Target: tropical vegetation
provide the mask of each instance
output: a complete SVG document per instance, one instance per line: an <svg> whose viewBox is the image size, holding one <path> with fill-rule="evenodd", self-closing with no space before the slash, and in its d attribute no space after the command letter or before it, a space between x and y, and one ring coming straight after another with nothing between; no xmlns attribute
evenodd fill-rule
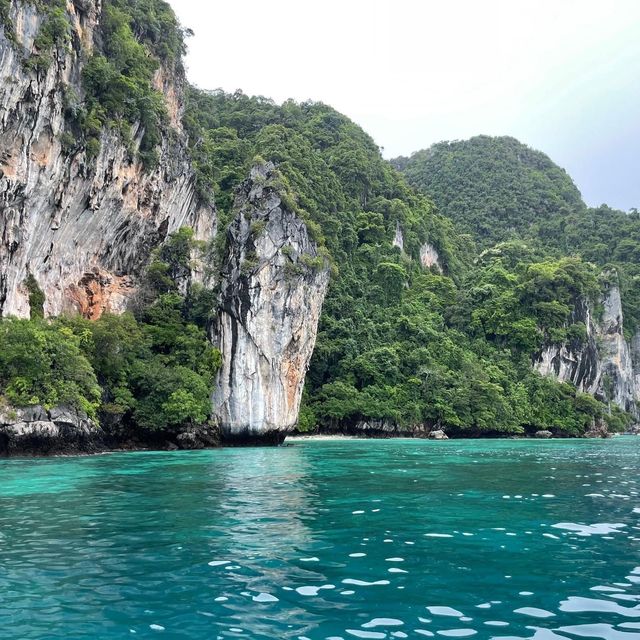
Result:
<svg viewBox="0 0 640 640"><path fill-rule="evenodd" d="M629 331L640 323L640 217L602 207L588 210L568 175L544 155L508 138L478 137L466 142L444 143L389 164L371 137L345 116L319 102L277 104L267 98L187 88L184 123L200 198L218 206L218 232L215 247L198 247L189 228L180 230L151 255L134 310L121 316L105 315L95 322L69 317L44 319L43 297L32 274L25 279L33 313L30 320L4 319L0 324L0 390L9 404L72 404L102 422L124 422L144 431L207 421L210 414L209 395L221 356L210 344L207 333L216 310L216 292L191 282L189 263L194 250L209 256L209 271L215 283L220 268L227 228L234 215L234 192L258 158L276 163L286 206L299 214L333 268L300 415L300 429L347 427L363 420L439 426L459 435L506 435L549 429L560 435L579 435L599 419L620 430L631 420L605 397L598 400L569 385L536 374L531 364L544 346L551 344L579 347L586 339L587 327L572 312L580 304L597 305L605 274L616 268L622 283ZM177 137L169 125L165 102L154 81L159 67L181 82L185 32L164 0L105 0L98 47L82 72L82 95L66 91L67 151L85 149L89 158L99 153L105 130L116 132L150 171L158 163L160 145ZM69 31L64 3L50 2L33 54L24 62L33 73L45 73L55 47L65 46ZM7 0L0 0L0 15L9 34ZM422 263L425 251L434 259Z"/></svg>

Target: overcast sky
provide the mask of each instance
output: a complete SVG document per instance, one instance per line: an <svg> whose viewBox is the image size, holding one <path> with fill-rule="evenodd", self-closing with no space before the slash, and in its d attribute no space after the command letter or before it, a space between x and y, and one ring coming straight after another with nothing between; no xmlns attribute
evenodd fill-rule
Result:
<svg viewBox="0 0 640 640"><path fill-rule="evenodd" d="M314 99L328 103L364 127L388 157L407 154L441 140L464 139L477 134L511 135L547 154L570 173L590 206L605 202L620 209L640 206L640 0L321 0L169 0L185 26L196 32L189 42L188 75L198 87L265 95L277 101Z"/></svg>

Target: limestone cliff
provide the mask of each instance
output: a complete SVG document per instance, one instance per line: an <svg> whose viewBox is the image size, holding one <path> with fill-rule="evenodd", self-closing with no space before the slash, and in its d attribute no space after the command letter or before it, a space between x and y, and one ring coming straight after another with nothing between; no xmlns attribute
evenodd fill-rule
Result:
<svg viewBox="0 0 640 640"><path fill-rule="evenodd" d="M433 244L429 242L424 242L420 248L420 262L423 268L427 269L432 267L441 274L444 272L441 259L439 253ZM403 229L397 221L396 225L394 237L392 241L392 246L399 248L401 252L404 251L404 236Z"/></svg>
<svg viewBox="0 0 640 640"><path fill-rule="evenodd" d="M122 312L135 295L138 278L153 251L170 233L186 225L194 230L195 240L212 240L216 232L216 210L198 199L193 168L181 124L185 81L179 63L167 69L161 65L153 77L153 85L164 97L167 116L161 128L156 169L138 160L146 129L135 123L128 134L105 125L100 134L97 156L86 151L86 145L69 143L68 95L84 99L83 71L94 53L103 53L102 20L106 20L103 0L67 0L65 11L69 22L70 41L53 47L50 63L35 66L24 63L38 53L38 36L46 20L46 8L30 2L10 0L10 29L0 29L0 316L30 317L30 295L39 289L44 295L44 312L48 317L71 311L96 320L103 312ZM329 277L328 265L293 206L285 206L274 184L277 175L272 164L256 168L239 191L220 281L220 308L211 331L223 354L223 365L213 394L213 417L219 420L227 439L279 441L296 424L304 379L315 340L319 316ZM42 417L23 428L11 427L21 437L39 429L49 439L61 430ZM191 278L199 276L197 264Z"/></svg>
<svg viewBox="0 0 640 640"><path fill-rule="evenodd" d="M552 375L561 381L573 383L580 391L591 394L606 402L612 402L624 410L637 415L638 409L636 404L640 397L635 380L640 378L634 371L631 347L625 338L623 330L623 314L619 288L616 282L606 287L601 298L602 313L596 319L592 306L582 300L573 311L570 323L583 323L586 328L586 339L579 345L568 343L560 345L547 345L541 352L535 362L536 369L543 375Z"/></svg>
<svg viewBox="0 0 640 640"><path fill-rule="evenodd" d="M430 268L432 267L440 273L443 273L443 268L439 253L435 247L427 241L420 247L420 262L424 268Z"/></svg>
<svg viewBox="0 0 640 640"><path fill-rule="evenodd" d="M543 375L550 375L556 377L559 381L572 383L581 391L592 394L597 390L600 376L600 366L598 349L595 337L596 329L592 317L592 308L586 301L580 301L573 310L570 320L571 324L581 323L585 325L587 333L587 339L579 344L548 344L540 353L536 359L535 368Z"/></svg>
<svg viewBox="0 0 640 640"><path fill-rule="evenodd" d="M279 443L296 424L305 376L316 339L317 325L329 278L329 268L303 221L284 200L276 186L277 176L272 163L255 167L238 192L234 208L235 216L228 233L226 254L223 268L219 317L214 332L214 340L222 351L223 362L213 397L215 410L226 442L245 443L266 438Z"/></svg>
<svg viewBox="0 0 640 640"><path fill-rule="evenodd" d="M31 70L23 63L34 47L34 41L42 25L43 16L32 3L13 1L10 6L16 41L12 44L0 28L0 315L29 316L29 292L25 284L30 273L45 294L44 312L50 316L74 309L93 319L105 311L122 311L135 289L135 280L153 248L171 232L182 226L192 226L198 239L210 238L215 229L215 211L197 203L193 174L179 126L182 109L182 80L160 69L154 80L163 91L173 132L165 131L159 149L160 161L157 169L148 172L134 156L145 130L136 125L131 132L133 145L127 148L117 133L105 128L97 157L91 161L84 149L67 153L62 142L65 131L65 96L72 92L82 96L81 70L93 49L99 45L99 26L102 15L102 0L77 0L66 2L72 28L71 46L60 46L52 53L53 63L45 70Z"/></svg>
<svg viewBox="0 0 640 640"><path fill-rule="evenodd" d="M637 331L633 336L631 342L631 352L633 376L634 394L636 399L640 400L640 331Z"/></svg>
<svg viewBox="0 0 640 640"><path fill-rule="evenodd" d="M612 401L621 408L632 413L638 413L636 403L640 398L635 392L634 385L634 373L633 369L630 344L625 338L623 330L623 313L619 287L616 283L608 289L602 299L603 311L597 327L597 336L601 365L601 371L598 394L603 399Z"/></svg>

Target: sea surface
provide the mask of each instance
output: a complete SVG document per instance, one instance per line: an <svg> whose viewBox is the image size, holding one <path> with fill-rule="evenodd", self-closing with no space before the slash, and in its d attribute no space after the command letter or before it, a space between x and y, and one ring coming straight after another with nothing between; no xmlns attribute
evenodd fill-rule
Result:
<svg viewBox="0 0 640 640"><path fill-rule="evenodd" d="M501 638L638 640L640 636L640 437L621 437L606 441L532 441L492 440L463 441L377 440L304 441L277 448L229 449L195 452L150 452L50 459L12 459L0 461L0 638L15 640L144 638L165 639L270 639Z"/></svg>

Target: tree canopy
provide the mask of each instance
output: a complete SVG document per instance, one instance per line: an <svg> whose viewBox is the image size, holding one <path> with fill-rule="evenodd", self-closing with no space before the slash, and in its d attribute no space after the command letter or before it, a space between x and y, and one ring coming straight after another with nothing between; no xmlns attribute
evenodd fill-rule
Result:
<svg viewBox="0 0 640 640"><path fill-rule="evenodd" d="M321 318L318 339L307 380L301 418L303 428L374 419L391 420L402 425L429 423L470 435L516 433L551 427L557 432L575 436L607 411L604 405L552 380L543 380L532 370L531 359L546 343L584 340L585 327L571 323L572 304L597 297L598 281L593 267L577 258L549 255L518 242L503 244L477 258L472 238L455 230L454 222L437 213L430 199L415 192L383 158L370 137L346 117L322 103L288 101L281 105L262 97L193 90L189 93L185 122L203 196L215 193L223 224L227 223L235 186L244 178L256 155L276 163L288 185L296 206L327 248L336 266ZM562 184L567 208L581 197L560 169L553 181ZM436 250L441 268L423 268L419 253L425 245ZM545 190L545 179L532 180L540 194ZM402 237L402 250L392 243L398 230ZM533 225L537 203L532 200L529 214ZM546 166L532 151L533 162Z"/></svg>

